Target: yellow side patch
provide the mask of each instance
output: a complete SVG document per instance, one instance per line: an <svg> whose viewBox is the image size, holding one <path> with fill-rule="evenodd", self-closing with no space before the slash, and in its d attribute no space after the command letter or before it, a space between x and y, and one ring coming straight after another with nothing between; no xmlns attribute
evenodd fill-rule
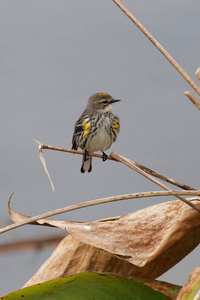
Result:
<svg viewBox="0 0 200 300"><path fill-rule="evenodd" d="M118 132L119 128L119 123L117 118L114 118L113 127L114 132Z"/></svg>
<svg viewBox="0 0 200 300"><path fill-rule="evenodd" d="M82 135L84 138L87 137L88 133L89 133L91 126L91 125L88 118L86 119L84 119L82 123L83 132Z"/></svg>

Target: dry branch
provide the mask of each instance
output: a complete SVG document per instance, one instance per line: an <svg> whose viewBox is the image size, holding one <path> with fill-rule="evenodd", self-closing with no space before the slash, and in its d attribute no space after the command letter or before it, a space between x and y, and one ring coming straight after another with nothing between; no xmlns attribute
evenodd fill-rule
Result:
<svg viewBox="0 0 200 300"><path fill-rule="evenodd" d="M159 181L152 177L152 176L148 174L150 173L145 171L145 168L141 168L134 162L116 153L112 152L110 156L108 156L108 159L110 159L121 162L122 163L133 169L150 180L164 189L169 191L172 190ZM47 145L45 145L40 142L36 140L35 140L39 145L39 156L41 161L50 181L53 191L55 190L53 184L46 166L45 160L44 158L42 149L46 149L55 150L72 153L82 154L85 152L81 151L72 150L61 148L55 147ZM200 208L195 205L191 202L184 198L180 196L177 196L178 200L179 199L199 212L200 212ZM101 157L102 159L102 155L98 155L91 152L91 156Z"/></svg>
<svg viewBox="0 0 200 300"><path fill-rule="evenodd" d="M151 175L169 183L185 190L194 190L196 189L192 187L173 179L168 177L153 170L148 167L147 167L136 162L131 161L132 163L147 173ZM42 149L52 150L70 153L82 155L85 153L82 151L80 151L63 148L47 145L35 140L39 145L39 155L45 170L46 164L43 156L42 158L43 154ZM90 153L90 156L100 158L102 159L102 155L94 153ZM119 160L117 160L110 155L106 158L117 162ZM52 186L53 188L53 183Z"/></svg>

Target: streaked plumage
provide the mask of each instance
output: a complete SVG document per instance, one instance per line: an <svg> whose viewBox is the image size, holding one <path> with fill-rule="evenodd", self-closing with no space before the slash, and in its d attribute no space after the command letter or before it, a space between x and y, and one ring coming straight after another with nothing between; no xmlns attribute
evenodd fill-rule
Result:
<svg viewBox="0 0 200 300"><path fill-rule="evenodd" d="M116 139L120 128L119 119L111 113L112 107L114 102L117 102L121 100L114 100L109 94L103 93L96 93L91 96L88 101L86 108L75 124L74 132L72 140L72 149L78 150L78 146L86 152L83 156L83 161L81 169L82 173L86 172L90 172L92 169L92 157L89 156L89 152L102 151L104 156L103 160L106 160L106 154L103 152L108 149Z"/></svg>

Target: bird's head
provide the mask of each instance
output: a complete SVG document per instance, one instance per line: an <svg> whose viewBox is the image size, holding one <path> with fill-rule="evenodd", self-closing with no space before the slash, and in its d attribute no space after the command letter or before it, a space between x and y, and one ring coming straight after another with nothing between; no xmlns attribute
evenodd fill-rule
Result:
<svg viewBox="0 0 200 300"><path fill-rule="evenodd" d="M111 111L112 109L113 103L121 101L122 100L117 100L112 98L112 96L106 93L94 93L88 100L87 108L92 109L104 111Z"/></svg>

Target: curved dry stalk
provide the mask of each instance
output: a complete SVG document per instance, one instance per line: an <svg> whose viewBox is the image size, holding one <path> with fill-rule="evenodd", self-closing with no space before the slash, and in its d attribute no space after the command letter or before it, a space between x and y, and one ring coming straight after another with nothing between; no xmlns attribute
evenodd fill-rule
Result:
<svg viewBox="0 0 200 300"><path fill-rule="evenodd" d="M153 182L161 187L166 190L170 191L172 190L165 185L151 176L146 170L140 167L134 162L116 153L112 152L108 158L122 163L133 169ZM55 189L46 166L45 160L44 158L42 149L46 149L55 150L72 153L83 154L85 153L82 151L71 150L42 144L42 143L36 140L35 140L39 145L39 156L44 168L45 172L46 172L51 184L53 191L55 191ZM178 200L179 199L199 212L200 212L200 208L195 205L184 198L180 196L177 196ZM96 153L91 153L90 156L101 157L102 159L102 155L94 154ZM193 190L192 188L189 189ZM155 170L154 173L155 175Z"/></svg>
<svg viewBox="0 0 200 300"><path fill-rule="evenodd" d="M128 17L141 31L154 45L165 57L173 66L182 76L190 85L197 93L199 96L200 94L200 89L198 86L191 78L183 69L172 57L162 46L146 29L128 10L119 0L113 0L113 1ZM200 103L196 98L196 101L192 101L195 106L200 110Z"/></svg>
<svg viewBox="0 0 200 300"><path fill-rule="evenodd" d="M132 163L147 173L151 175L169 183L185 190L195 190L194 188L178 181L170 178L151 169L145 166L135 162L131 161ZM50 177L49 173L47 169L42 150L43 149L53 150L58 151L76 154L82 155L85 153L82 151L80 151L62 148L48 145L42 143L36 140L34 141L39 144L39 156L44 168L46 173L47 173L49 179L52 186L53 191L55 191L53 184ZM94 157L101 158L102 160L102 155L94 153L90 153L90 155ZM106 158L117 162L119 160L114 159L111 155Z"/></svg>
<svg viewBox="0 0 200 300"><path fill-rule="evenodd" d="M27 224L29 224L44 218L48 218L48 217L66 212L82 208L101 204L106 203L114 202L116 201L132 199L150 197L163 196L167 196L188 195L193 195L200 196L200 191L198 190L190 191L192 190L182 191L178 190L180 191L154 191L148 192L134 193L115 196L108 197L89 201L84 202L65 207L41 214L37 216L31 217L24 221L13 224L0 229L0 234ZM10 202L13 194L9 197L8 207L10 206Z"/></svg>
<svg viewBox="0 0 200 300"><path fill-rule="evenodd" d="M122 163L131 168L137 172L153 182L161 187L165 190L170 191L172 191L169 187L164 184L156 179L152 176L141 169L134 164L131 160L124 157L116 153L112 152L111 155L111 157L115 158L117 160ZM199 212L200 212L200 208L192 203L193 202L188 201L188 200L181 196L177 195L176 197Z"/></svg>

